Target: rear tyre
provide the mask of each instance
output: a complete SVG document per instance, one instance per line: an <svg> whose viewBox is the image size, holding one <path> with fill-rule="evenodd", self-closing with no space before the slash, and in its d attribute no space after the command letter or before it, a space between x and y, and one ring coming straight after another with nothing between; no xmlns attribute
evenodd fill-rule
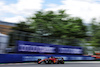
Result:
<svg viewBox="0 0 100 67"><path fill-rule="evenodd" d="M63 58L57 62L60 64L64 64L64 59Z"/></svg>
<svg viewBox="0 0 100 67"><path fill-rule="evenodd" d="M64 59L62 57L61 64L64 64Z"/></svg>
<svg viewBox="0 0 100 67"><path fill-rule="evenodd" d="M62 61L61 64L64 64L64 61Z"/></svg>

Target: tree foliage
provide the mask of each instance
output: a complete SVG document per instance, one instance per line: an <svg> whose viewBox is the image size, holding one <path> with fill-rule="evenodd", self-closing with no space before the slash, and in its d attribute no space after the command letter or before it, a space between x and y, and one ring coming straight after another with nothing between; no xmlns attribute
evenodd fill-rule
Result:
<svg viewBox="0 0 100 67"><path fill-rule="evenodd" d="M83 24L82 19L81 19L77 17L70 17L70 15L68 14L66 14L65 10L59 10L59 11L55 13L56 12L50 11L44 11L46 12L42 11L38 11L35 15L36 16L33 16L27 19L30 21L31 21L31 28L35 29L36 30L35 33L36 33L43 36L43 35L47 35L49 38L49 36L52 37L56 37L65 38L69 37L70 39L70 37L79 38L83 38L87 35L85 34L86 32L86 26Z"/></svg>
<svg viewBox="0 0 100 67"><path fill-rule="evenodd" d="M51 39L50 42L55 42L53 41L58 42L58 40L60 44L70 45L74 44L74 42L76 43L77 41L73 39L81 38L85 38L86 36L86 27L83 23L81 18L77 17L72 17L68 14L67 14L65 10L60 10L56 12L52 11L38 11L33 15L30 17L28 17L26 22L24 22L18 23L16 27L13 27L14 30L25 32L33 33L34 34L30 36L33 37L31 36L36 36L38 41L45 42L49 43L46 41L48 39L41 39L41 38L45 37L49 39L50 38L55 38L56 40L56 41ZM19 33L19 36L22 36L22 33ZM61 43L61 42L63 39L64 43ZM30 34L27 34L28 37ZM28 39L29 40L28 38L24 38L24 39ZM59 38L62 39L62 40L59 40ZM27 23L28 21L28 25ZM40 39L38 39L39 37Z"/></svg>
<svg viewBox="0 0 100 67"><path fill-rule="evenodd" d="M100 22L97 22L96 19L93 19L91 24L92 34L92 38L91 45L95 47L100 47Z"/></svg>

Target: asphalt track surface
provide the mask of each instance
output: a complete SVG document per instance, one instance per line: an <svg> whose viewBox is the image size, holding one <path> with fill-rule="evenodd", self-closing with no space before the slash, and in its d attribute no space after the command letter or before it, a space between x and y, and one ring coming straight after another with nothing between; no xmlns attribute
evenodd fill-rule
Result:
<svg viewBox="0 0 100 67"><path fill-rule="evenodd" d="M21 63L17 64L1 64L0 67L100 67L100 63L72 63L58 64L35 64L33 63L29 64L31 63L27 64L29 63L25 64L19 64Z"/></svg>

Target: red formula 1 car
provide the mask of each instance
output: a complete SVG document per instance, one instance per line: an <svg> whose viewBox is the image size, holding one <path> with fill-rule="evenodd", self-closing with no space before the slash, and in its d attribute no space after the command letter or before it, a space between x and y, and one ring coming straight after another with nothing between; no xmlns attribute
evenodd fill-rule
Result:
<svg viewBox="0 0 100 67"><path fill-rule="evenodd" d="M49 57L51 58L42 59L44 60L38 59L38 64L64 64L64 59L60 57L59 58Z"/></svg>

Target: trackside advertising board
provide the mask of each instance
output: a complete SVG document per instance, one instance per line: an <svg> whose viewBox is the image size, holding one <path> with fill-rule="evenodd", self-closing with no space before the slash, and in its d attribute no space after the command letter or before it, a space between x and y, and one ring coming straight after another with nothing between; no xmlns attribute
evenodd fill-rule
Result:
<svg viewBox="0 0 100 67"><path fill-rule="evenodd" d="M80 47L72 46L58 45L49 44L39 43L34 42L22 41L17 41L17 52L20 53L32 53L45 54L77 54L82 55L83 53L83 49Z"/></svg>

